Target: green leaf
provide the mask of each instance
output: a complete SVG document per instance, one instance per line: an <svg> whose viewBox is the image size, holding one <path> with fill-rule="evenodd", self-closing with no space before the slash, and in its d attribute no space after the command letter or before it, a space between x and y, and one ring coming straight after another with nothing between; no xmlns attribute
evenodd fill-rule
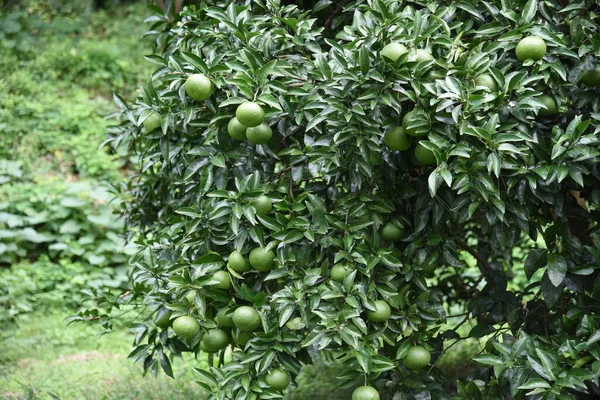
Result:
<svg viewBox="0 0 600 400"><path fill-rule="evenodd" d="M489 334L493 333L495 330L493 326L488 324L481 323L473 327L469 333L469 337L476 338L480 338Z"/></svg>
<svg viewBox="0 0 600 400"><path fill-rule="evenodd" d="M547 264L547 257L548 253L546 249L532 249L529 253L524 263L524 267L525 273L529 280L537 270L546 266Z"/></svg>
<svg viewBox="0 0 600 400"><path fill-rule="evenodd" d="M525 390L529 389L546 388L551 388L551 386L549 383L542 379L536 378L534 378L529 380L519 387L519 389L523 389Z"/></svg>
<svg viewBox="0 0 600 400"><path fill-rule="evenodd" d="M433 170L429 176L428 181L428 185L430 196L433 198L436 194L443 181L443 180L440 174L436 168L435 170Z"/></svg>
<svg viewBox="0 0 600 400"><path fill-rule="evenodd" d="M529 0L525 5L523 8L522 14L521 15L521 19L522 23L528 23L532 21L536 13L537 9L537 1L535 0Z"/></svg>
<svg viewBox="0 0 600 400"><path fill-rule="evenodd" d="M483 354L473 358L473 360L482 364L496 366L504 365L504 360L497 356L489 354Z"/></svg>
<svg viewBox="0 0 600 400"><path fill-rule="evenodd" d="M558 255L554 253L550 253L547 255L548 269L548 275L550 280L555 287L558 287L563 281L566 275L567 269L567 263L565 259L562 255Z"/></svg>
<svg viewBox="0 0 600 400"><path fill-rule="evenodd" d="M555 373L558 369L557 357L543 350L536 348L536 352L541 361L542 364L545 370L548 375L552 380L556 380L556 377Z"/></svg>
<svg viewBox="0 0 600 400"><path fill-rule="evenodd" d="M269 94L261 94L258 98L259 101L264 103L270 106L271 107L281 110L281 106L277 100L273 95Z"/></svg>

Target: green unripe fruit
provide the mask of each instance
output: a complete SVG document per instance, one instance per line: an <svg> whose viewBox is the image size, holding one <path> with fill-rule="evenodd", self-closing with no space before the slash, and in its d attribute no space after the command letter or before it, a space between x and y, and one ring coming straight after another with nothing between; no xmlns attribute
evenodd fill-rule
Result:
<svg viewBox="0 0 600 400"><path fill-rule="evenodd" d="M252 337L253 336L251 332L244 332L238 329L236 329L232 331L232 337L234 342L239 346L245 346L247 343Z"/></svg>
<svg viewBox="0 0 600 400"><path fill-rule="evenodd" d="M156 129L161 127L162 118L160 114L154 112L148 116L142 123L144 127L148 133L151 132Z"/></svg>
<svg viewBox="0 0 600 400"><path fill-rule="evenodd" d="M344 263L339 263L335 265L334 265L331 271L331 279L338 282L343 282L345 279L353 270L350 266Z"/></svg>
<svg viewBox="0 0 600 400"><path fill-rule="evenodd" d="M273 135L271 127L265 123L261 123L261 124L255 127L251 127L247 128L246 132L246 136L249 142L259 145L260 144L265 144L269 142Z"/></svg>
<svg viewBox="0 0 600 400"><path fill-rule="evenodd" d="M403 44L397 43L390 43L381 50L380 54L383 59L387 61L395 62L399 59L401 55L408 52L407 48Z"/></svg>
<svg viewBox="0 0 600 400"><path fill-rule="evenodd" d="M409 52L408 59L410 61L422 62L435 60L434 59L434 58L430 52L430 51L423 49L414 49Z"/></svg>
<svg viewBox="0 0 600 400"><path fill-rule="evenodd" d="M428 273L432 273L437 269L438 265L438 263L434 261L434 262L427 264L421 265L420 267L424 272Z"/></svg>
<svg viewBox="0 0 600 400"><path fill-rule="evenodd" d="M252 250L249 255L249 261L253 268L257 269L259 271L263 272L271 270L275 265L275 255L273 251L260 247L259 247Z"/></svg>
<svg viewBox="0 0 600 400"><path fill-rule="evenodd" d="M478 76L475 80L476 87L477 86L481 86L486 87L490 91L494 92L498 90L498 85L492 75L488 74L483 74Z"/></svg>
<svg viewBox="0 0 600 400"><path fill-rule="evenodd" d="M414 149L414 154L416 159L420 164L425 165L433 165L437 163L434 153L430 150L426 148L419 142Z"/></svg>
<svg viewBox="0 0 600 400"><path fill-rule="evenodd" d="M231 288L231 281L229 273L225 271L218 271L213 274L212 279L216 281L217 282L210 285L210 286L217 289L222 289L227 290Z"/></svg>
<svg viewBox="0 0 600 400"><path fill-rule="evenodd" d="M272 201L266 195L262 195L257 198L251 201L251 205L255 208L257 216L258 215L263 216L267 215L271 212L272 208Z"/></svg>
<svg viewBox="0 0 600 400"><path fill-rule="evenodd" d="M523 38L517 45L515 51L518 59L523 62L529 59L536 61L541 60L546 53L547 48L544 40L536 36L531 36Z"/></svg>
<svg viewBox="0 0 600 400"><path fill-rule="evenodd" d="M354 390L352 396L352 400L380 400L380 396L378 391L374 388L370 386L360 386Z"/></svg>
<svg viewBox="0 0 600 400"><path fill-rule="evenodd" d="M383 240L390 241L396 241L401 239L404 233L404 230L396 225L390 222L388 222L382 227L380 235Z"/></svg>
<svg viewBox="0 0 600 400"><path fill-rule="evenodd" d="M546 108L545 109L540 107L538 111L538 116L542 116L543 117L552 115L556 113L558 109L558 106L556 101L554 97L544 94L536 98L538 99L538 100L545 104Z"/></svg>
<svg viewBox="0 0 600 400"><path fill-rule="evenodd" d="M189 316L180 316L174 320L173 325L173 329L176 335L184 339L189 338L193 338L198 334L200 330L200 326L196 319Z"/></svg>
<svg viewBox="0 0 600 400"><path fill-rule="evenodd" d="M404 365L409 369L413 370L417 370L421 369L430 364L431 358L430 352L421 346L413 346L409 351L403 359Z"/></svg>
<svg viewBox="0 0 600 400"><path fill-rule="evenodd" d="M267 375L265 379L266 383L274 389L278 391L283 391L289 386L290 382L290 377L288 373L280 369L272 369Z"/></svg>
<svg viewBox="0 0 600 400"><path fill-rule="evenodd" d="M213 87L212 83L208 77L202 74L193 74L186 79L185 86L185 91L189 97L195 100L200 101L208 99L212 93Z"/></svg>
<svg viewBox="0 0 600 400"><path fill-rule="evenodd" d="M191 304L194 304L195 302L195 297L196 293L193 291L189 291L185 296L186 301Z"/></svg>
<svg viewBox="0 0 600 400"><path fill-rule="evenodd" d="M410 138L406 134L405 129L401 127L396 127L387 131L384 136L384 143L390 150L401 151L407 150L411 144Z"/></svg>
<svg viewBox="0 0 600 400"><path fill-rule="evenodd" d="M236 113L236 117L239 122L243 125L247 127L255 127L263 123L265 115L264 111L261 106L253 102L245 102L238 106Z"/></svg>
<svg viewBox="0 0 600 400"><path fill-rule="evenodd" d="M391 309L387 302L380 300L375 301L375 305L376 311L371 310L367 310L367 317L370 321L375 322L384 322L388 320L391 316Z"/></svg>
<svg viewBox="0 0 600 400"><path fill-rule="evenodd" d="M240 306L234 311L232 319L234 324L236 328L243 332L253 332L259 327L261 323L261 319L259 314L254 308L246 306Z"/></svg>
<svg viewBox="0 0 600 400"><path fill-rule="evenodd" d="M168 328L171 324L171 320L170 320L172 313L173 312L165 307L161 307L157 312L154 319L154 322L156 326L163 329Z"/></svg>
<svg viewBox="0 0 600 400"><path fill-rule="evenodd" d="M596 64L595 68L592 70L586 70L583 74L581 78L581 81L584 85L592 87L592 86L596 86L600 85L600 64Z"/></svg>
<svg viewBox="0 0 600 400"><path fill-rule="evenodd" d="M228 134L234 139L238 141L242 141L246 140L247 136L246 135L247 127L243 125L234 117L229 122L227 128Z"/></svg>
<svg viewBox="0 0 600 400"><path fill-rule="evenodd" d="M246 272L251 269L251 265L242 254L237 251L233 251L229 256L228 260L228 264L230 268L237 272Z"/></svg>
<svg viewBox="0 0 600 400"><path fill-rule="evenodd" d="M226 332L220 329L212 329L207 332L202 338L201 344L206 352L216 352L223 349L227 347L229 343L229 338Z"/></svg>
<svg viewBox="0 0 600 400"><path fill-rule="evenodd" d="M222 327L229 328L233 327L233 323L232 314L227 315L229 314L226 313L230 310L227 308L221 308L218 312L215 318L215 321L218 325Z"/></svg>

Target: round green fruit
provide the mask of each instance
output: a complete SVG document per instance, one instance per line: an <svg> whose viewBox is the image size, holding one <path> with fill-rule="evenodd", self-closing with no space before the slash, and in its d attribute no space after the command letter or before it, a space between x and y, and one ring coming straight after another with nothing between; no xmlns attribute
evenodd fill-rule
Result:
<svg viewBox="0 0 600 400"><path fill-rule="evenodd" d="M143 125L147 133L151 132L156 129L161 127L162 118L160 114L153 112L143 121Z"/></svg>
<svg viewBox="0 0 600 400"><path fill-rule="evenodd" d="M290 382L290 377L288 373L280 369L272 369L267 375L265 379L266 383L272 388L278 391L283 391L289 386Z"/></svg>
<svg viewBox="0 0 600 400"><path fill-rule="evenodd" d="M171 324L171 320L170 320L172 313L173 312L165 307L161 307L157 312L154 319L155 326L160 327L158 328L164 329L168 328Z"/></svg>
<svg viewBox="0 0 600 400"><path fill-rule="evenodd" d="M414 110L407 112L404 116L402 120L402 126L404 129L406 134L412 136L424 136L427 134L417 122L424 120L427 120L427 114L423 111L419 109L414 109Z"/></svg>
<svg viewBox="0 0 600 400"><path fill-rule="evenodd" d="M200 326L196 319L189 316L180 316L174 320L173 325L173 329L176 335L182 338L193 338L198 334L200 330Z"/></svg>
<svg viewBox="0 0 600 400"><path fill-rule="evenodd" d="M275 265L275 255L273 251L260 247L259 247L252 250L249 255L249 261L253 268L259 271L263 272L271 270Z"/></svg>
<svg viewBox="0 0 600 400"><path fill-rule="evenodd" d="M216 352L223 349L227 347L229 343L229 338L226 332L220 329L211 329L202 337L202 341L201 343L206 352Z"/></svg>
<svg viewBox="0 0 600 400"><path fill-rule="evenodd" d="M218 271L213 274L212 279L216 281L216 282L210 285L212 288L221 289L227 290L231 288L231 281L229 273L225 271Z"/></svg>
<svg viewBox="0 0 600 400"><path fill-rule="evenodd" d="M539 37L535 36L529 36L524 38L517 44L515 52L518 59L523 62L529 59L536 61L541 60L546 53L547 47L545 41Z"/></svg>
<svg viewBox="0 0 600 400"><path fill-rule="evenodd" d="M376 322L384 322L388 320L391 316L391 309L387 302L380 300L375 301L375 305L376 311L371 310L367 310L367 317L369 321Z"/></svg>
<svg viewBox="0 0 600 400"><path fill-rule="evenodd" d="M396 127L387 131L384 136L384 143L390 150L401 151L407 150L411 144L410 138L406 134L404 127Z"/></svg>
<svg viewBox="0 0 600 400"><path fill-rule="evenodd" d="M213 87L211 80L206 76L202 74L193 74L186 79L185 86L185 91L189 97L195 100L200 101L208 99L212 93Z"/></svg>
<svg viewBox="0 0 600 400"><path fill-rule="evenodd" d="M421 265L420 268L426 273L432 273L437 269L438 265L438 263L434 261L434 262L427 264Z"/></svg>
<svg viewBox="0 0 600 400"><path fill-rule="evenodd" d="M391 222L388 222L382 227L380 235L383 240L390 241L397 241L401 239L404 233L404 230Z"/></svg>
<svg viewBox="0 0 600 400"><path fill-rule="evenodd" d="M422 62L435 60L434 59L434 58L430 52L429 50L421 49L414 49L409 52L408 59L410 61Z"/></svg>
<svg viewBox="0 0 600 400"><path fill-rule="evenodd" d="M343 282L345 279L353 270L348 264L342 263L337 263L339 264L335 264L331 270L331 279L338 282Z"/></svg>
<svg viewBox="0 0 600 400"><path fill-rule="evenodd" d="M485 87L490 91L494 92L498 90L498 85L492 75L488 74L483 74L476 77L475 82L476 86L481 86Z"/></svg>
<svg viewBox="0 0 600 400"><path fill-rule="evenodd" d="M370 386L360 386L353 391L352 396L352 400L380 400L380 396L378 391L374 388Z"/></svg>
<svg viewBox="0 0 600 400"><path fill-rule="evenodd" d="M228 134L234 139L238 141L242 141L246 140L247 136L246 137L247 127L241 124L235 116L229 122L227 128Z"/></svg>
<svg viewBox="0 0 600 400"><path fill-rule="evenodd" d="M215 321L219 326L227 328L232 328L233 326L233 321L232 314L228 314L229 309L227 308L221 308L218 312L215 318Z"/></svg>
<svg viewBox="0 0 600 400"><path fill-rule="evenodd" d="M434 153L430 150L426 148L419 142L414 149L414 155L416 159L420 164L425 165L433 165L437 163Z"/></svg>
<svg viewBox="0 0 600 400"><path fill-rule="evenodd" d="M251 205L255 208L256 212L257 215L264 216L268 215L272 210L272 201L266 195L262 195L257 198L251 201Z"/></svg>
<svg viewBox="0 0 600 400"><path fill-rule="evenodd" d="M245 346L247 343L252 337L253 336L251 332L244 332L238 329L234 329L232 332L232 336L234 343L238 345L239 346Z"/></svg>
<svg viewBox="0 0 600 400"><path fill-rule="evenodd" d="M243 255L237 251L233 251L228 258L228 264L230 268L237 272L246 272L250 270L251 266L247 259Z"/></svg>
<svg viewBox="0 0 600 400"><path fill-rule="evenodd" d="M429 352L424 348L420 346L413 346L409 351L403 359L404 365L408 368L412 370L417 370L421 369L430 364L431 356Z"/></svg>
<svg viewBox="0 0 600 400"><path fill-rule="evenodd" d="M400 57L402 55L408 52L407 48L403 44L394 42L390 43L383 48L380 53L382 58L387 61L396 62Z"/></svg>
<svg viewBox="0 0 600 400"><path fill-rule="evenodd" d="M545 104L546 108L539 108L538 113L538 115L543 117L552 115L556 113L558 109L558 106L556 101L554 97L544 94L536 98L538 99L538 100Z"/></svg>
<svg viewBox="0 0 600 400"><path fill-rule="evenodd" d="M596 86L600 85L600 64L596 64L595 68L592 70L586 70L583 74L581 78L581 81L584 85L589 86Z"/></svg>
<svg viewBox="0 0 600 400"><path fill-rule="evenodd" d="M247 128L246 132L246 136L249 142L257 145L261 144L265 144L269 142L273 135L271 127L265 123L261 123L261 124L255 127L251 127Z"/></svg>
<svg viewBox="0 0 600 400"><path fill-rule="evenodd" d="M243 125L247 127L255 127L260 125L264 122L265 115L264 111L261 106L253 102L245 102L238 106L236 113L236 117L239 122Z"/></svg>
<svg viewBox="0 0 600 400"><path fill-rule="evenodd" d="M261 323L261 319L259 314L254 308L246 306L240 306L234 311L232 319L234 324L236 328L243 332L253 332L259 327Z"/></svg>

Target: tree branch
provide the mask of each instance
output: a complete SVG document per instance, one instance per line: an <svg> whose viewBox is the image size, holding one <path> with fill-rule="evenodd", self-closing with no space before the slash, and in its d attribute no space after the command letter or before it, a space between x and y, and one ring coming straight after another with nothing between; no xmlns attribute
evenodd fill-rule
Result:
<svg viewBox="0 0 600 400"><path fill-rule="evenodd" d="M468 252L477 260L479 268L483 275L488 276L492 270L491 266L486 259L471 247L465 241L461 239L456 239L456 243L460 246L459 247Z"/></svg>

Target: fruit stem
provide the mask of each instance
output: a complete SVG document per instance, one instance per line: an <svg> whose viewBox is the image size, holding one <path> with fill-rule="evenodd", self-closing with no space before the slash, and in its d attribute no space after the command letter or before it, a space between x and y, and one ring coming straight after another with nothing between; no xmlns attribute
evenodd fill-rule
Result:
<svg viewBox="0 0 600 400"><path fill-rule="evenodd" d="M208 356L208 363L210 368L214 367L214 359L213 354L215 353L209 353Z"/></svg>

